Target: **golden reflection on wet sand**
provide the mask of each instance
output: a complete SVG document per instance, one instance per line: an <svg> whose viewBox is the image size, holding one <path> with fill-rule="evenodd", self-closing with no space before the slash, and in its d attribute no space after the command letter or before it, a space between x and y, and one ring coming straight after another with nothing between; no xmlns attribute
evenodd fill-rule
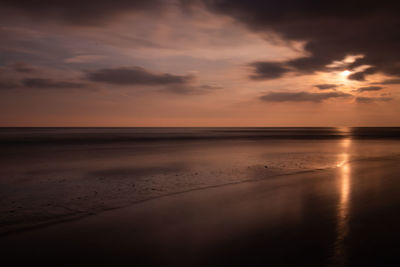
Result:
<svg viewBox="0 0 400 267"><path fill-rule="evenodd" d="M337 234L335 244L335 260L342 264L346 263L346 254L345 239L348 233L348 228L349 208L350 204L351 182L351 165L348 163L349 159L349 154L348 152L351 145L351 139L344 139L341 144L343 147L343 152L340 156L339 162L337 165L340 169L339 179L338 182L339 186L338 188L340 196L337 209Z"/></svg>

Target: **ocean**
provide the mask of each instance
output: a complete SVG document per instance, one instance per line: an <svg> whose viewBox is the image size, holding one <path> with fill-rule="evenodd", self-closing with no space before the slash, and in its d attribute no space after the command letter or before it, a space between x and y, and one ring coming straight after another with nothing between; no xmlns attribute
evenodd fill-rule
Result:
<svg viewBox="0 0 400 267"><path fill-rule="evenodd" d="M68 220L73 220L104 211L128 206L138 202L178 193L258 180L277 179L286 174L314 172L327 169L340 167L347 162L371 159L396 157L400 155L400 128L393 127L383 128L226 128L0 128L0 235Z"/></svg>

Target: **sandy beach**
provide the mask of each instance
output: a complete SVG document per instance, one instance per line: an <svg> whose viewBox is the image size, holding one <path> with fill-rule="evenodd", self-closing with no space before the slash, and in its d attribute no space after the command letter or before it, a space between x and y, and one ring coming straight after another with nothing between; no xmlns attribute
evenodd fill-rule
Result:
<svg viewBox="0 0 400 267"><path fill-rule="evenodd" d="M129 207L105 212L74 221L7 235L0 238L2 261L8 265L13 263L61 265L115 264L121 263L139 266L199 266L220 265L249 266L253 265L274 266L284 265L299 266L358 266L393 264L400 263L398 242L400 217L397 211L400 204L400 169L398 156L349 162L335 168L274 177L269 179L208 188L170 195L138 203Z"/></svg>

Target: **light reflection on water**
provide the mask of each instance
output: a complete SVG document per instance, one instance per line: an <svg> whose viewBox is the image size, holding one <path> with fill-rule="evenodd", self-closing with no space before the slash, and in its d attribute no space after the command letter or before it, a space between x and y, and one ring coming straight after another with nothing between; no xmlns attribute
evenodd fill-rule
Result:
<svg viewBox="0 0 400 267"><path fill-rule="evenodd" d="M339 157L339 162L337 166L340 168L340 173L338 182L339 188L339 192L340 198L337 207L337 234L335 244L335 260L341 264L345 264L347 259L345 241L348 231L349 210L350 206L351 182L351 166L348 162L350 157L349 150L351 146L352 140L350 139L345 139L340 143L343 148L343 153Z"/></svg>

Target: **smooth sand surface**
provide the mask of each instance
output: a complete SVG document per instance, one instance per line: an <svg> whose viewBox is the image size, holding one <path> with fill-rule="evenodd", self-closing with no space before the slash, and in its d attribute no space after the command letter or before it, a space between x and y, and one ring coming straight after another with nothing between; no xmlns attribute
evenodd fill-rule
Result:
<svg viewBox="0 0 400 267"><path fill-rule="evenodd" d="M256 265L271 266L341 266L394 265L400 262L400 230L400 159L388 158L347 163L337 168L269 178L265 180L211 188L166 196L136 204L130 207L106 212L75 221L0 237L1 262L7 266L12 263L64 265L128 264L135 266L252 266Z"/></svg>

